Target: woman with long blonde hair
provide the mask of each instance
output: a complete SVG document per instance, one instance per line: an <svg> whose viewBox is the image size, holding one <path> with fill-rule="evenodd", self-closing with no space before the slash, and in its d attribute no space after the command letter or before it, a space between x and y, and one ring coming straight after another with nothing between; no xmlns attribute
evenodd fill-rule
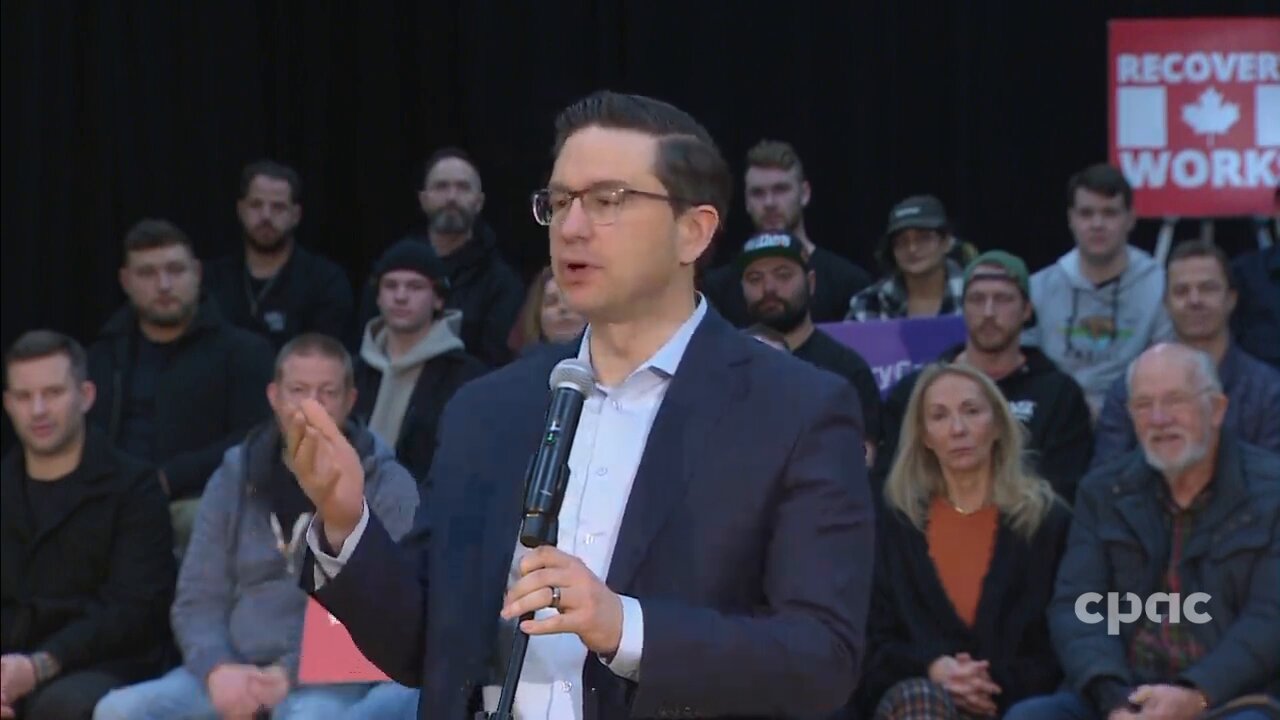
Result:
<svg viewBox="0 0 1280 720"><path fill-rule="evenodd" d="M1016 700L1056 689L1062 675L1051 645L1045 614L1069 526L1069 513L1045 480L1030 472L1024 458L1024 430L991 380L978 370L964 364L938 364L924 369L908 401L897 452L884 489L885 510L879 528L873 598L868 630L870 648L866 675L858 695L861 706L878 720L994 718Z"/></svg>

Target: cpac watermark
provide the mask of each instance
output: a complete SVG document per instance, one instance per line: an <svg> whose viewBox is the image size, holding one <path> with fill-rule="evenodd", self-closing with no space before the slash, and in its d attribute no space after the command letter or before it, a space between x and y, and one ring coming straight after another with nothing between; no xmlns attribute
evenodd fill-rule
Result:
<svg viewBox="0 0 1280 720"><path fill-rule="evenodd" d="M1201 592L1191 593L1184 598L1178 593L1154 593L1144 601L1132 592L1121 593L1112 592L1105 594L1090 592L1078 596L1075 605L1075 616L1084 623L1095 624L1107 621L1107 635L1118 635L1121 625L1135 622L1144 616L1152 622L1178 624L1184 621L1196 624L1210 623L1211 616L1200 608L1211 600L1210 594ZM1105 600L1105 615L1092 609ZM1121 609L1122 601L1127 606ZM1162 606L1168 612L1161 612Z"/></svg>

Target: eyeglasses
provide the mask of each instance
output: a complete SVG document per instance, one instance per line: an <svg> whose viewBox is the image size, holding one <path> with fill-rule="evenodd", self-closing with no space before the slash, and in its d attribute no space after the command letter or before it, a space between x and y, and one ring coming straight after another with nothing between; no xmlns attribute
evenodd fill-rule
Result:
<svg viewBox="0 0 1280 720"><path fill-rule="evenodd" d="M1168 394L1160 398L1140 397L1132 399L1129 403L1129 409L1134 416L1144 418L1150 418L1158 407L1163 409L1166 415L1185 412L1199 396L1211 390L1211 387L1204 387L1194 391L1179 391Z"/></svg>
<svg viewBox="0 0 1280 720"><path fill-rule="evenodd" d="M671 196L623 187L597 186L575 191L544 189L532 194L532 209L535 220L541 225L546 226L563 223L575 199L580 199L584 211L593 224L601 226L613 224L617 221L623 206L633 197L664 201L675 206L685 203L681 199Z"/></svg>

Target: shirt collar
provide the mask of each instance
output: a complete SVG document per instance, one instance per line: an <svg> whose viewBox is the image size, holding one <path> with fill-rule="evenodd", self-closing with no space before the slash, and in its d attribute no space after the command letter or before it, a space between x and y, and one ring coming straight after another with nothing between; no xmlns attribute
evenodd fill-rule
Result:
<svg viewBox="0 0 1280 720"><path fill-rule="evenodd" d="M707 302L701 293L696 293L695 308L691 315L659 349L646 361L637 368L636 372L648 369L653 370L668 377L674 376L685 354L694 333L707 312ZM581 341L577 357L591 365L590 345L591 326L588 324Z"/></svg>

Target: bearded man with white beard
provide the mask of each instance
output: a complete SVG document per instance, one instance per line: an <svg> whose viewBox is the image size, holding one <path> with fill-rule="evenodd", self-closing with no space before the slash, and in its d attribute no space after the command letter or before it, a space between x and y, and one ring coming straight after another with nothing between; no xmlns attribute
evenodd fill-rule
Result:
<svg viewBox="0 0 1280 720"><path fill-rule="evenodd" d="M1141 354L1128 369L1129 410L1141 447L1099 467L1083 479L1078 490L1073 525L1048 614L1054 647L1066 673L1068 690L1024 701L1011 709L1005 720L1068 718L1195 718L1204 710L1234 703L1222 718L1266 717L1233 705L1243 697L1280 692L1280 472L1280 456L1241 441L1222 425L1229 404L1210 355L1186 345L1160 343ZM1106 623L1092 594L1105 598L1118 595L1120 624ZM1261 696L1246 707L1272 707Z"/></svg>

